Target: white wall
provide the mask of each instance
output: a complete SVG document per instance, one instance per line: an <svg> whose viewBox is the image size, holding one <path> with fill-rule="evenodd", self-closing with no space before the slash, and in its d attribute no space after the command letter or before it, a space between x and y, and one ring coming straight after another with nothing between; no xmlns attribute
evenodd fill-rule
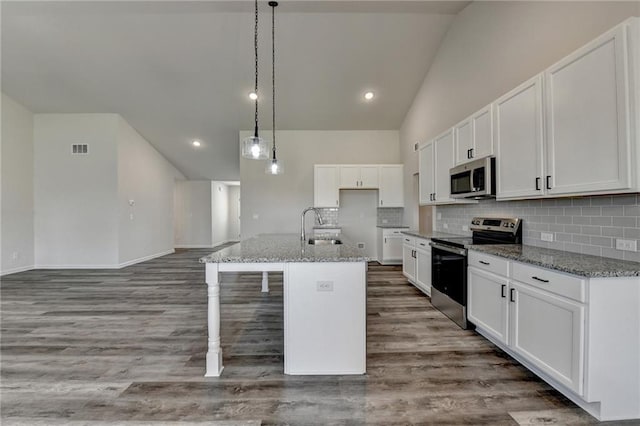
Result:
<svg viewBox="0 0 640 426"><path fill-rule="evenodd" d="M405 165L405 214L407 223L416 223L417 203L412 196L409 176L418 171L417 154L413 152L413 143L429 140L527 79L542 71L553 63L629 16L640 15L640 2L500 2L481 1L472 3L457 15L450 27L405 119L400 131L402 158Z"/></svg>
<svg viewBox="0 0 640 426"><path fill-rule="evenodd" d="M363 164L400 163L399 136L398 131L277 131L278 158L284 162L285 174L277 176L269 176L264 174L265 162L241 158L240 165L242 196L241 226L243 239L262 233L298 233L300 229L299 217L303 209L313 205L313 164ZM251 132L244 131L240 133L240 141Z"/></svg>
<svg viewBox="0 0 640 426"><path fill-rule="evenodd" d="M37 267L111 267L118 264L118 207L117 150L118 116L114 114L36 114L34 118L35 175L35 258ZM72 143L89 143L89 155L71 155Z"/></svg>
<svg viewBox="0 0 640 426"><path fill-rule="evenodd" d="M212 242L214 246L229 241L229 199L228 186L221 182L212 181L211 184L211 210L212 214L211 218L212 224Z"/></svg>
<svg viewBox="0 0 640 426"><path fill-rule="evenodd" d="M118 158L118 187L119 249L118 258L121 265L172 252L174 248L174 188L176 179L184 179L183 175L122 118L118 116L118 136L117 140ZM129 204L133 199L133 207Z"/></svg>
<svg viewBox="0 0 640 426"><path fill-rule="evenodd" d="M229 215L228 238L232 241L236 241L240 239L241 235L240 217L241 207L240 203L241 191L241 186L231 185L228 187L229 201Z"/></svg>
<svg viewBox="0 0 640 426"><path fill-rule="evenodd" d="M176 182L175 217L175 224L176 232L175 247L179 248L200 247L212 247L212 204L211 200L212 192L212 181L189 181L183 180Z"/></svg>
<svg viewBox="0 0 640 426"><path fill-rule="evenodd" d="M183 175L175 168L117 114L36 114L34 120L35 174L35 267L50 268L88 268L97 267L114 268L173 251L174 236L173 223L174 179L184 179ZM71 155L71 145L75 143L88 143L89 155ZM129 200L134 200L134 205L129 207Z"/></svg>
<svg viewBox="0 0 640 426"><path fill-rule="evenodd" d="M1 165L0 169L1 175L1 237L0 275L6 274L23 270L30 269L34 263L34 223L33 136L33 114L24 107L2 93L1 104L1 132L0 147Z"/></svg>

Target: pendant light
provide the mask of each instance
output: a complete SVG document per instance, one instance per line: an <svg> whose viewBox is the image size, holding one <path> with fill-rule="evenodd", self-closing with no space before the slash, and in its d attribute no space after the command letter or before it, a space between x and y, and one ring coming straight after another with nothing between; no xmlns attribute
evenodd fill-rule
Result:
<svg viewBox="0 0 640 426"><path fill-rule="evenodd" d="M284 174L284 168L281 161L278 160L276 156L276 123L275 118L276 114L275 89L275 9L278 5L278 2L274 1L269 1L269 5L272 9L272 128L273 136L272 155L270 160L267 164L265 171L265 173L274 175Z"/></svg>
<svg viewBox="0 0 640 426"><path fill-rule="evenodd" d="M256 95L255 102L255 113L254 122L255 120L254 134L244 139L242 143L241 155L245 158L259 160L264 160L269 158L268 144L263 138L259 137L258 130L258 99ZM254 93L258 95L258 1L255 0L255 18L254 41L255 69L255 89Z"/></svg>

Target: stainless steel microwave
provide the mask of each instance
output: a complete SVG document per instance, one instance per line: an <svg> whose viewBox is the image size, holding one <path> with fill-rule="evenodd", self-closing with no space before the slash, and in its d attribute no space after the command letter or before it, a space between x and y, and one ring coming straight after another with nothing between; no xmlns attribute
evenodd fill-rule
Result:
<svg viewBox="0 0 640 426"><path fill-rule="evenodd" d="M495 157L485 157L450 169L450 194L452 198L470 198L474 199L491 198L495 197Z"/></svg>

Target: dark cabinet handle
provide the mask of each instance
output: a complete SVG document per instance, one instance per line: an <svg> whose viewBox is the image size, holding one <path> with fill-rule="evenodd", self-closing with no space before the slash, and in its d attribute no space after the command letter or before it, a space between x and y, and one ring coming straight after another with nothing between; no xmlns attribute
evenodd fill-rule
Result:
<svg viewBox="0 0 640 426"><path fill-rule="evenodd" d="M380 200L380 204L382 207L383 203L383 200Z"/></svg>
<svg viewBox="0 0 640 426"><path fill-rule="evenodd" d="M419 245L424 247L425 245L426 247L425 243L419 243Z"/></svg>
<svg viewBox="0 0 640 426"><path fill-rule="evenodd" d="M470 158L473 158L474 156L474 152L473 154L474 149L472 148L468 151L470 151Z"/></svg>
<svg viewBox="0 0 640 426"><path fill-rule="evenodd" d="M387 241L387 238L384 238L384 242L386 245Z"/></svg>
<svg viewBox="0 0 640 426"><path fill-rule="evenodd" d="M549 280L547 280L534 276L532 276L532 280L533 279L537 281L545 283L549 283Z"/></svg>
<svg viewBox="0 0 640 426"><path fill-rule="evenodd" d="M549 189L553 189L551 188L551 184L550 181L551 177L552 176L548 175L546 177L546 188Z"/></svg>
<svg viewBox="0 0 640 426"><path fill-rule="evenodd" d="M481 260L478 262L484 265L491 265L489 264L491 263L487 262Z"/></svg>
<svg viewBox="0 0 640 426"><path fill-rule="evenodd" d="M540 182L541 178L540 177L536 177L535 182L535 188L536 190L540 190L541 189L540 186Z"/></svg>
<svg viewBox="0 0 640 426"><path fill-rule="evenodd" d="M514 295L515 290L516 289L512 288L510 290L510 302L515 302Z"/></svg>
<svg viewBox="0 0 640 426"><path fill-rule="evenodd" d="M470 154L471 156L470 151L470 149L468 149L467 152L467 158L469 159L471 158Z"/></svg>
<svg viewBox="0 0 640 426"><path fill-rule="evenodd" d="M501 285L501 296L502 298L506 298L505 289L506 291L506 285L502 284L504 285Z"/></svg>

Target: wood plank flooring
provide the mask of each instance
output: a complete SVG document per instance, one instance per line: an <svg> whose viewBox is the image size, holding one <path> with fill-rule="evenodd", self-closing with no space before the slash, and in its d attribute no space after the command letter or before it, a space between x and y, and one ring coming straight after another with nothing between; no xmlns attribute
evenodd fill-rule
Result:
<svg viewBox="0 0 640 426"><path fill-rule="evenodd" d="M206 343L206 289L203 266L196 259L212 250L187 250L119 270L36 270L3 277L1 285L1 419L3 425L207 424L212 425L331 424L423 424L446 425L589 424L598 422L473 331L463 331L430 305L429 300L403 278L400 267L371 265L368 274L368 341L367 374L363 376L284 376L283 371L282 275L271 274L271 293L260 293L260 274L224 274L221 297L222 340L225 369L221 378L203 378Z"/></svg>

